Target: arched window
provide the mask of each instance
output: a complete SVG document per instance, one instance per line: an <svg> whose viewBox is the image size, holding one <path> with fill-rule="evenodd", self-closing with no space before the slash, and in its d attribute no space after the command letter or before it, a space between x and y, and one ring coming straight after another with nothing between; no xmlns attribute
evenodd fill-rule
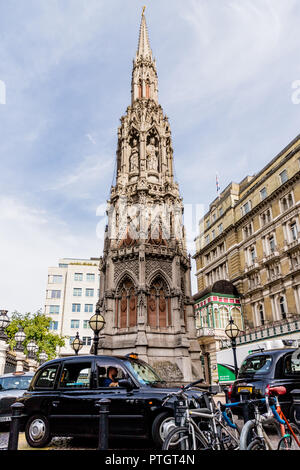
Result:
<svg viewBox="0 0 300 470"><path fill-rule="evenodd" d="M143 95L142 90L142 82L143 81L139 80L138 89L138 98L141 99Z"/></svg>
<svg viewBox="0 0 300 470"><path fill-rule="evenodd" d="M279 302L280 311L282 319L286 319L287 314L286 307L285 299L282 295L281 297L280 295Z"/></svg>
<svg viewBox="0 0 300 470"><path fill-rule="evenodd" d="M146 84L146 98L149 99L150 97L150 83L149 79L147 79Z"/></svg>
<svg viewBox="0 0 300 470"><path fill-rule="evenodd" d="M264 309L262 304L259 304L258 309L258 321L261 326L263 326L265 324Z"/></svg>
<svg viewBox="0 0 300 470"><path fill-rule="evenodd" d="M132 281L127 277L121 284L118 290L119 295L116 300L116 305L115 326L120 328L124 328L133 327L137 325L137 300L134 285Z"/></svg>
<svg viewBox="0 0 300 470"><path fill-rule="evenodd" d="M171 301L168 288L166 283L159 275L152 283L149 291L148 300L148 304L147 309L148 315L147 322L149 326L154 327L166 327L171 326Z"/></svg>

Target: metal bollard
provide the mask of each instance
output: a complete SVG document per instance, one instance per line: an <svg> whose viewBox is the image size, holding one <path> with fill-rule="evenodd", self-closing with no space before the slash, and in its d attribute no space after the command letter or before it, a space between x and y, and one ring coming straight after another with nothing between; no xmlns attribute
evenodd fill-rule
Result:
<svg viewBox="0 0 300 470"><path fill-rule="evenodd" d="M240 393L240 402L242 403L242 407L243 413L244 425L250 419L249 416L249 411L247 402L250 398L250 391L248 390L241 390Z"/></svg>
<svg viewBox="0 0 300 470"><path fill-rule="evenodd" d="M109 412L109 408L111 401L112 400L106 399L103 399L99 400L96 406L99 407L99 433L98 450L107 450L108 448L108 444L109 428L108 423Z"/></svg>
<svg viewBox="0 0 300 470"><path fill-rule="evenodd" d="M15 402L17 403L15 403L11 405L12 415L12 419L10 427L10 431L8 445L8 450L17 450L18 448L18 444L20 428L20 423L24 407L24 403Z"/></svg>

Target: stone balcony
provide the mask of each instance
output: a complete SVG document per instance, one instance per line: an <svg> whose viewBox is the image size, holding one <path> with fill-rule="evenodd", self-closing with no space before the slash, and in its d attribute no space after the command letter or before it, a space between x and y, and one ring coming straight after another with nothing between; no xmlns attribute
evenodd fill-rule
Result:
<svg viewBox="0 0 300 470"><path fill-rule="evenodd" d="M274 261L275 260L280 257L280 254L276 246L275 248L272 252L267 254L267 253L264 252L262 262L265 264L267 264Z"/></svg>
<svg viewBox="0 0 300 470"><path fill-rule="evenodd" d="M300 248L300 238L297 239L292 241L293 242L287 242L285 239L283 251L286 252L294 251L295 249Z"/></svg>
<svg viewBox="0 0 300 470"><path fill-rule="evenodd" d="M200 338L206 342L209 342L217 340L223 340L227 338L224 329L217 328L203 327L201 328L197 328L196 330L197 334L197 338Z"/></svg>

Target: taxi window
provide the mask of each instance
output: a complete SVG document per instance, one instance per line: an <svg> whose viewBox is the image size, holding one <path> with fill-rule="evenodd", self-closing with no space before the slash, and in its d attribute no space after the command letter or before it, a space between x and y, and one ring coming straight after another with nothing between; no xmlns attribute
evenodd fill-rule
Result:
<svg viewBox="0 0 300 470"><path fill-rule="evenodd" d="M300 354L297 355L298 350L293 355L291 354L286 356L284 360L284 374L287 375L293 375L300 376Z"/></svg>
<svg viewBox="0 0 300 470"><path fill-rule="evenodd" d="M97 362L97 376L98 388L107 387L118 387L118 383L120 379L126 378L126 374L124 370L119 365L111 364L106 364Z"/></svg>
<svg viewBox="0 0 300 470"><path fill-rule="evenodd" d="M245 359L242 364L238 375L240 377L250 375L260 374L264 374L268 372L269 371L271 366L272 360L271 356L267 355L256 355L258 356L253 356Z"/></svg>
<svg viewBox="0 0 300 470"><path fill-rule="evenodd" d="M55 380L58 368L58 365L54 365L47 367L41 371L35 383L35 388L52 389L54 388Z"/></svg>
<svg viewBox="0 0 300 470"><path fill-rule="evenodd" d="M90 388L91 370L91 362L69 362L65 363L60 377L59 384L59 389L85 389Z"/></svg>

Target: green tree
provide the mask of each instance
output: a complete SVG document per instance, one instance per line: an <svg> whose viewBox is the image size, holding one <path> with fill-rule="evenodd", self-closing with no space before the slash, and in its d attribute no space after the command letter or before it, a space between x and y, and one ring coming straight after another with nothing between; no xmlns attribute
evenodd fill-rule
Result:
<svg viewBox="0 0 300 470"><path fill-rule="evenodd" d="M10 318L11 321L9 325L6 329L6 333L8 337L9 345L12 350L16 344L14 337L21 326L27 336L23 344L25 349L25 353L28 353L27 348L27 344L32 340L34 340L39 348L37 356L44 350L50 359L56 358L56 348L65 346L65 337L63 337L53 333L49 330L51 319L39 311L33 314L30 313L22 314L18 312L13 312Z"/></svg>

